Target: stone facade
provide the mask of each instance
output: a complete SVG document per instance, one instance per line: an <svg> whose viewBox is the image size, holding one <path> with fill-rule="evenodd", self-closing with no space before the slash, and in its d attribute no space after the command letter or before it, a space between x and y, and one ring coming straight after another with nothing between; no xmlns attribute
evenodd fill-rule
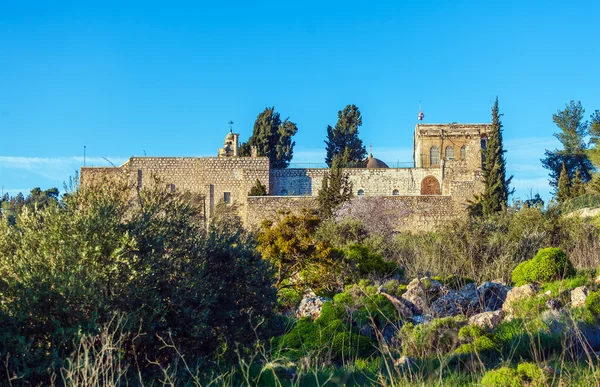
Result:
<svg viewBox="0 0 600 387"><path fill-rule="evenodd" d="M225 138L224 147L219 149L217 157L132 157L119 168L82 167L81 172L81 184L89 184L103 176L118 176L127 180L138 189L155 178L166 184L173 190L189 191L205 197L207 217L211 217L215 206L219 201L238 204L246 225L255 226L263 219L275 217L278 210L297 211L302 208L316 206L315 199L328 170L324 168L302 169L298 168L282 169L271 169L267 157L256 157L256 151L252 152L252 157L238 157L238 136L230 131ZM386 164L370 156L367 165L375 167L345 169L352 183L355 196L367 200L371 197L385 197L399 213L389 215L402 217L398 230L429 230L450 218L464 214L465 202L484 189L481 177L482 154L481 149L485 144L490 126L486 124L462 124L430 125L418 124L415 129L414 140L414 168L388 168ZM268 188L269 197L247 197L257 179Z"/></svg>

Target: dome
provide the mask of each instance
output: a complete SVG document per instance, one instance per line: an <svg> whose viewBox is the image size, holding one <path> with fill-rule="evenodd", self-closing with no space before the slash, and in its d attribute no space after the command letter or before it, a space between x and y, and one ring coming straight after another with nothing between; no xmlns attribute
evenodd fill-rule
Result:
<svg viewBox="0 0 600 387"><path fill-rule="evenodd" d="M226 136L225 139L225 143L232 142L234 139L234 135L231 130Z"/></svg>
<svg viewBox="0 0 600 387"><path fill-rule="evenodd" d="M372 155L369 155L369 157L367 161L367 168L371 169L374 168L389 168L389 166L384 162L376 158L372 157Z"/></svg>

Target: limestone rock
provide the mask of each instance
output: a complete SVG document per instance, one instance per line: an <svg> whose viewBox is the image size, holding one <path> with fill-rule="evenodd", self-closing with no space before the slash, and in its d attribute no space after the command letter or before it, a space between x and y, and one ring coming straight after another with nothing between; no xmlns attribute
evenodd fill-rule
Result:
<svg viewBox="0 0 600 387"><path fill-rule="evenodd" d="M517 287L515 287L508 291L504 302L502 306L502 310L503 310L507 319L511 319L513 315L513 309L511 304L517 301L535 296L538 290L538 286L534 284L527 284Z"/></svg>
<svg viewBox="0 0 600 387"><path fill-rule="evenodd" d="M402 300L412 311L414 315L421 315L428 312L430 303L434 301L447 291L445 287L438 281L426 277L421 279L413 279L407 286L407 290L402 296Z"/></svg>
<svg viewBox="0 0 600 387"><path fill-rule="evenodd" d="M472 283L466 285L458 291L451 290L446 293L433 302L430 307L431 314L437 317L444 317L455 316L459 314L469 315L473 313L478 303L477 290L476 285Z"/></svg>
<svg viewBox="0 0 600 387"><path fill-rule="evenodd" d="M403 318L408 318L413 316L413 313L410 307L409 307L401 300L389 294L384 292L379 292L388 299Z"/></svg>
<svg viewBox="0 0 600 387"><path fill-rule="evenodd" d="M468 325L475 325L485 329L485 328L494 329L502 320L504 313L502 309L494 311L483 312L470 317L468 320Z"/></svg>
<svg viewBox="0 0 600 387"><path fill-rule="evenodd" d="M581 286L571 290L571 307L581 307L585 306L585 305L589 291L589 289L585 286Z"/></svg>
<svg viewBox="0 0 600 387"><path fill-rule="evenodd" d="M480 285L477 289L477 293L480 311L494 311L502 308L502 306L506 299L509 288L503 284L498 282L491 282L487 281Z"/></svg>
<svg viewBox="0 0 600 387"><path fill-rule="evenodd" d="M303 298L300 303L297 309L297 317L300 318L310 316L313 320L319 317L321 313L322 307L324 303L331 300L330 298L308 295Z"/></svg>
<svg viewBox="0 0 600 387"><path fill-rule="evenodd" d="M410 357L406 356L401 356L400 358L395 361L394 366L403 369L408 370L415 366L416 365L415 360Z"/></svg>

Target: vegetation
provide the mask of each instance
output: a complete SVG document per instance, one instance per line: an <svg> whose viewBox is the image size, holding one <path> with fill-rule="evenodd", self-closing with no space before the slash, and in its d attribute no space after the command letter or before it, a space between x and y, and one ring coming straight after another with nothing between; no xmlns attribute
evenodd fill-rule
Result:
<svg viewBox="0 0 600 387"><path fill-rule="evenodd" d="M266 186L261 183L259 179L257 179L254 186L253 186L248 194L248 196L266 196L267 194L267 190Z"/></svg>
<svg viewBox="0 0 600 387"><path fill-rule="evenodd" d="M568 258L564 251L558 248L547 248L539 250L533 259L523 262L516 267L512 273L512 280L517 286L533 282L547 282L562 278L573 276L575 271L571 262Z"/></svg>
<svg viewBox="0 0 600 387"><path fill-rule="evenodd" d="M497 96L492 111L492 124L486 147L483 151L484 159L482 174L484 182L484 191L481 196L481 206L482 214L488 216L505 209L508 203L508 197L512 192L509 187L512 177L506 178L506 164L504 155L505 151L503 145L501 116L498 106L498 99Z"/></svg>
<svg viewBox="0 0 600 387"><path fill-rule="evenodd" d="M341 158L344 161L342 167L359 165L365 158L367 154L366 149L361 140L358 136L359 128L362 124L362 117L359 108L353 104L347 106L342 110L338 112L338 121L334 127L327 125L326 156L325 160L328 166L331 167L336 156Z"/></svg>
<svg viewBox="0 0 600 387"><path fill-rule="evenodd" d="M588 121L583 121L585 111L580 102L571 101L566 106L564 110L560 110L553 116L553 120L560 130L560 132L553 134L561 143L564 149L546 150L545 157L541 160L543 167L549 170L550 181L550 185L558 190L559 180L563 164L570 180L574 179L576 171L579 171L581 180L586 183L589 182L592 176L593 167L588 152L588 145L586 142L586 137L589 133Z"/></svg>
<svg viewBox="0 0 600 387"><path fill-rule="evenodd" d="M352 198L352 183L350 182L348 174L344 172L343 167L344 162L341 157L335 157L329 171L322 179L322 186L318 193L317 200L321 217L326 219L331 217L336 209L345 202Z"/></svg>
<svg viewBox="0 0 600 387"><path fill-rule="evenodd" d="M275 107L267 107L263 112L259 114L255 122L252 134L247 143L241 143L239 149L240 156L251 156L251 147L256 147L259 156L264 156L268 157L272 168L286 168L289 164L293 156L293 150L295 143L292 138L297 132L297 126L287 118L282 121L279 113L275 111Z"/></svg>

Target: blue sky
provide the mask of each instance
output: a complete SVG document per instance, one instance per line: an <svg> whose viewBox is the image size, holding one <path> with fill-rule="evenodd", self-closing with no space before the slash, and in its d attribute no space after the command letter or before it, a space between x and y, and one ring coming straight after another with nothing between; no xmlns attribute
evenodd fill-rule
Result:
<svg viewBox="0 0 600 387"><path fill-rule="evenodd" d="M335 124L338 111L351 102L359 106L364 118L360 134L365 144L372 143L375 156L386 161L411 161L412 134L421 100L426 123L488 122L493 99L499 95L509 173L514 174L515 195L526 199L532 191L549 198L547 174L539 162L546 148L557 147L551 115L572 99L581 101L588 115L600 107L598 72L599 59L597 17L600 7L597 1L421 1L375 2L198 2L99 2L0 1L0 184L5 192L29 191L32 187L59 187L82 165L83 145L87 146L87 164L106 165L105 157L118 165L133 155L164 156L214 156L221 145L231 119L244 141L250 135L256 115L269 105L298 124L294 162L323 162L326 124Z"/></svg>

